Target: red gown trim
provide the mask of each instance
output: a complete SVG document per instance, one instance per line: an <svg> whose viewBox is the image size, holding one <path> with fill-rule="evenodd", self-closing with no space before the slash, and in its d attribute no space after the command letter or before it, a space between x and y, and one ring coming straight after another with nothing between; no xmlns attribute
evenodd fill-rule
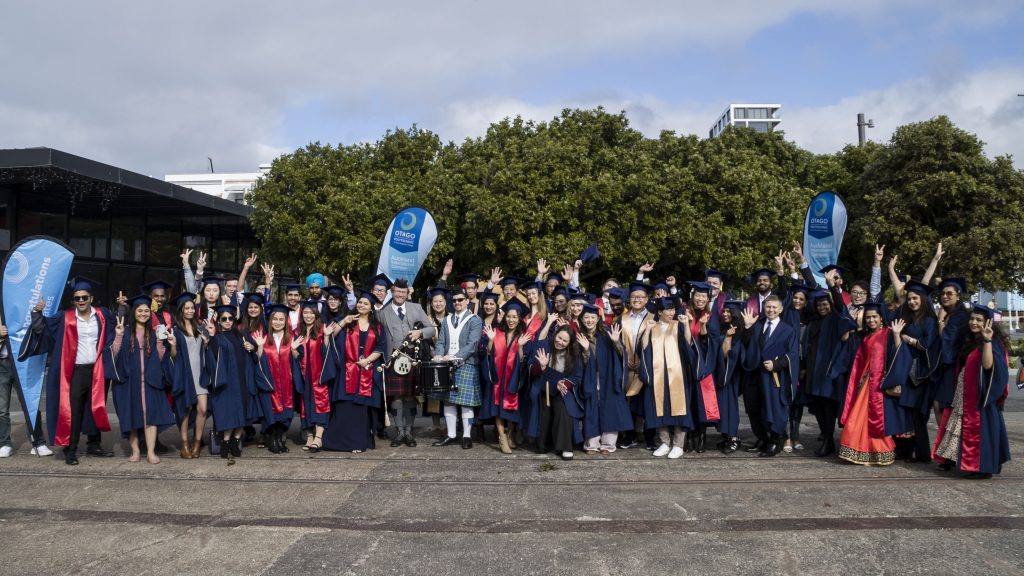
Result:
<svg viewBox="0 0 1024 576"><path fill-rule="evenodd" d="M61 353L59 417L54 442L57 446L70 446L71 413L70 398L70 382L74 369L78 343L77 321L75 309L65 310L63 341ZM111 431L106 409L106 393L103 366L102 348L105 341L106 329L105 317L100 311L94 310L100 326L98 337L97 359L93 367L91 400L90 407L94 421L100 431Z"/></svg>
<svg viewBox="0 0 1024 576"><path fill-rule="evenodd" d="M699 385L701 389L701 398L703 402L704 418L707 422L712 422L720 420L720 413L717 398L717 392L713 374L709 374L699 381ZM702 310L699 315L694 315L691 326L691 334L698 339L701 326L700 319L703 315L710 314L706 311Z"/></svg>
<svg viewBox="0 0 1024 576"><path fill-rule="evenodd" d="M265 348L264 352L267 358L272 378L275 384L274 389L270 396L272 405L272 409L275 414L281 414L285 408L292 408L294 393L294 383L292 377L290 336L282 339L280 348L271 347ZM271 335L271 342L274 342Z"/></svg>
<svg viewBox="0 0 1024 576"><path fill-rule="evenodd" d="M357 363L361 356L365 358L369 354L363 354L359 348L360 332L357 326L348 330L346 335L345 362L346 377L345 384L347 394L357 394L364 397L372 396L373 378L373 369L372 365L366 369L362 369ZM364 350L373 351L377 336L375 330L369 328Z"/></svg>
<svg viewBox="0 0 1024 576"><path fill-rule="evenodd" d="M501 405L503 409L510 411L518 411L518 394L507 393L507 386L510 381L518 349L518 340L513 340L511 349L508 345L504 331L498 330L495 335L494 344L494 355L498 381L494 385L493 397L495 405Z"/></svg>
<svg viewBox="0 0 1024 576"><path fill-rule="evenodd" d="M303 343L304 353L302 362L304 378L312 388L314 407L317 413L328 413L330 409L329 389L326 383L322 383L318 380L323 371L322 339L318 338L306 339Z"/></svg>

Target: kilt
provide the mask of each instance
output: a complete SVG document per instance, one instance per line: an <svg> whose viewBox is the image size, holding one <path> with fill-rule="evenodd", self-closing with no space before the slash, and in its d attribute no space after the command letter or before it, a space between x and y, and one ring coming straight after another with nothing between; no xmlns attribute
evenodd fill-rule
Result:
<svg viewBox="0 0 1024 576"><path fill-rule="evenodd" d="M419 378L419 369L415 368L405 375L398 375L393 369L388 368L385 373L385 390L387 398L415 396L415 387Z"/></svg>
<svg viewBox="0 0 1024 576"><path fill-rule="evenodd" d="M458 387L458 391L449 391L448 397L444 399L447 404L451 404L471 407L475 407L481 405L481 394L478 367L477 365L463 364L456 369L454 373L453 380Z"/></svg>

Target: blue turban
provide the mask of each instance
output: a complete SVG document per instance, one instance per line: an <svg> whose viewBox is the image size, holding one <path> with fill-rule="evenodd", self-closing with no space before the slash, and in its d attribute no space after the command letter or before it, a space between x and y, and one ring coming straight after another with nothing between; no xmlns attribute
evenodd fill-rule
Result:
<svg viewBox="0 0 1024 576"><path fill-rule="evenodd" d="M310 273L306 278L306 285L308 289L313 283L318 284L321 288L324 287L325 282L325 278L323 274L319 273Z"/></svg>

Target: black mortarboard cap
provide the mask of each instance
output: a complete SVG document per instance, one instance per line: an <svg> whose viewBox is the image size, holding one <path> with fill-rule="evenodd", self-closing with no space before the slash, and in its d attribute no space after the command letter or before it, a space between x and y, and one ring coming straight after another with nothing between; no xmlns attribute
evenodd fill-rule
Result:
<svg viewBox="0 0 1024 576"><path fill-rule="evenodd" d="M157 280L139 287L144 292L148 294L155 289L163 289L166 291L172 289L172 285L162 280Z"/></svg>

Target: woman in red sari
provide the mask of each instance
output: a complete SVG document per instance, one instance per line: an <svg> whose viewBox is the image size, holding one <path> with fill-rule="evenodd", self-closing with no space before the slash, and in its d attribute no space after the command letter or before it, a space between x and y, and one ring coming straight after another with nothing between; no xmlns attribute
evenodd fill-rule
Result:
<svg viewBox="0 0 1024 576"><path fill-rule="evenodd" d="M984 306L975 305L967 324L967 332L957 360L953 404L944 409L932 458L941 462L939 469L950 470L955 463L959 469L968 473L967 479L989 479L1000 472L1002 464L1010 460L1007 434L1002 409L1008 393L1008 350L1006 338L994 324L994 311Z"/></svg>
<svg viewBox="0 0 1024 576"><path fill-rule="evenodd" d="M885 466L895 462L895 443L884 431L884 384L895 354L902 343L900 335L905 323L901 320L894 321L891 329L885 327L881 314L881 305L875 302L869 302L864 305L861 341L854 358L848 383L842 422L844 427L840 438L839 457L855 464ZM890 340L896 351L890 350Z"/></svg>

